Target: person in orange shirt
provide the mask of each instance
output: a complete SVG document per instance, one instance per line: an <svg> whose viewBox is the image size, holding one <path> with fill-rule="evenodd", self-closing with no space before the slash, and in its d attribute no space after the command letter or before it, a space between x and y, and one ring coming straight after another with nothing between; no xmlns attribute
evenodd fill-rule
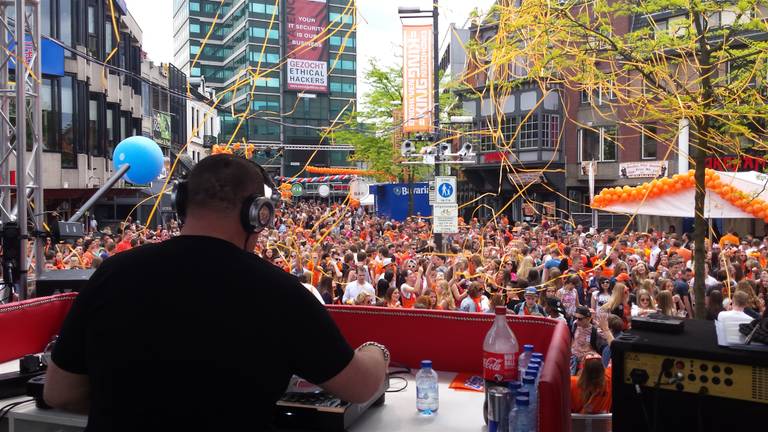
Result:
<svg viewBox="0 0 768 432"><path fill-rule="evenodd" d="M571 413L590 414L610 413L612 400L612 388L611 384L612 376L612 369L609 363L608 369L603 367L601 355L591 354L585 358L584 365L578 376L571 376L570 392L571 394Z"/></svg>

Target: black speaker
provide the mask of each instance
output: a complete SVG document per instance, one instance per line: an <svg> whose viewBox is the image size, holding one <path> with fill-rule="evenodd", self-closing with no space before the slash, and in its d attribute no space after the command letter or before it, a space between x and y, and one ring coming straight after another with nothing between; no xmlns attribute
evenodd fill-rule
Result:
<svg viewBox="0 0 768 432"><path fill-rule="evenodd" d="M36 297L41 297L66 292L79 292L85 285L95 270L93 269L71 269L67 270L57 270L47 271L37 277L36 284Z"/></svg>
<svg viewBox="0 0 768 432"><path fill-rule="evenodd" d="M685 430L712 431L744 430L765 424L768 417L768 347L746 351L718 346L713 321L687 320L683 333L673 334L634 329L617 338L612 345L613 431L681 431Z"/></svg>

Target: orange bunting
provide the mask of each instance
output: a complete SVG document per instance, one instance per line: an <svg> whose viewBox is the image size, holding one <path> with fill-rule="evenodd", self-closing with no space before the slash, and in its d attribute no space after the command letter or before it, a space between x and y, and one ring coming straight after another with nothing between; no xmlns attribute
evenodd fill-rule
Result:
<svg viewBox="0 0 768 432"><path fill-rule="evenodd" d="M627 186L603 189L592 201L592 207L597 209L605 208L618 202L639 201L681 191L695 186L694 170L690 170L687 174L677 174L669 178L656 179L646 184L635 187ZM768 202L739 190L722 182L718 173L708 168L705 175L705 187L718 195L736 207L749 214L768 223Z"/></svg>
<svg viewBox="0 0 768 432"><path fill-rule="evenodd" d="M307 166L306 171L312 174L337 175L351 175L368 176L383 175L386 174L380 171L368 170L353 169L343 168L327 168L321 167Z"/></svg>

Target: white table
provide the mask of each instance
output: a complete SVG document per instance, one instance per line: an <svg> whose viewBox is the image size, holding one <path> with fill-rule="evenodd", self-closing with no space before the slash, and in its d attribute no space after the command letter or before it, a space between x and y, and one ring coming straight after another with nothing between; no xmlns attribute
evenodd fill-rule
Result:
<svg viewBox="0 0 768 432"><path fill-rule="evenodd" d="M433 416L421 416L416 409L416 388L414 376L407 374L397 375L407 379L409 385L404 391L395 393L386 393L386 400L384 405L380 407L372 407L351 426L349 432L376 431L416 431L420 432L443 431L487 431L483 418L483 410L484 394L480 392L461 391L450 389L449 385L457 373L447 372L438 372L439 380L439 411ZM398 387L402 385L402 380L391 380L392 387Z"/></svg>
<svg viewBox="0 0 768 432"><path fill-rule="evenodd" d="M414 374L401 374L395 375L407 379L408 387L402 392L386 393L385 405L378 407L372 407L352 425L348 432L387 431L416 431L421 432L442 431L486 431L482 412L484 393L453 390L448 387L456 374L451 372L438 372L439 380L439 410L434 416L421 416L416 409L416 388ZM43 410L36 407L33 401L14 409L9 415L9 432L48 431L76 432L84 429L87 422L87 416L69 413L59 410ZM5 372L18 370L18 361L0 364L0 372ZM389 382L394 389L403 385L402 380L393 379ZM0 400L0 407L12 401L25 399L28 397Z"/></svg>

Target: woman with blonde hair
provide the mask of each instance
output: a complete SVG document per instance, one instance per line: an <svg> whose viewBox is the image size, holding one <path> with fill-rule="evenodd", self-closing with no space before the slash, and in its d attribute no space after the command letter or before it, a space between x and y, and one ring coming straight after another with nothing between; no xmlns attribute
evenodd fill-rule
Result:
<svg viewBox="0 0 768 432"><path fill-rule="evenodd" d="M641 316L639 317L647 316L648 314L656 312L656 306L654 302L651 294L648 290L644 289L640 289L636 294L637 300L637 304L632 306L632 316Z"/></svg>
<svg viewBox="0 0 768 432"><path fill-rule="evenodd" d="M534 260L530 255L526 255L521 261L518 267L517 274L522 276L523 278L527 278L530 270L535 266Z"/></svg>
<svg viewBox="0 0 768 432"><path fill-rule="evenodd" d="M608 313L616 315L622 318L624 330L628 330L629 326L631 314L631 308L629 302L629 288L624 284L618 281L614 286L611 296L607 302L598 310L602 313Z"/></svg>
<svg viewBox="0 0 768 432"><path fill-rule="evenodd" d="M678 316L673 300L672 295L669 291L663 290L657 296L657 304L658 312L664 315L669 316Z"/></svg>
<svg viewBox="0 0 768 432"><path fill-rule="evenodd" d="M760 306L759 300L755 293L752 282L746 279L743 279L737 283L734 293L741 291L746 293L749 299L746 306L744 310L745 313L750 316L754 319L759 319L761 311Z"/></svg>
<svg viewBox="0 0 768 432"><path fill-rule="evenodd" d="M456 306L453 293L447 280L440 280L437 284L437 309L446 310L456 310Z"/></svg>

